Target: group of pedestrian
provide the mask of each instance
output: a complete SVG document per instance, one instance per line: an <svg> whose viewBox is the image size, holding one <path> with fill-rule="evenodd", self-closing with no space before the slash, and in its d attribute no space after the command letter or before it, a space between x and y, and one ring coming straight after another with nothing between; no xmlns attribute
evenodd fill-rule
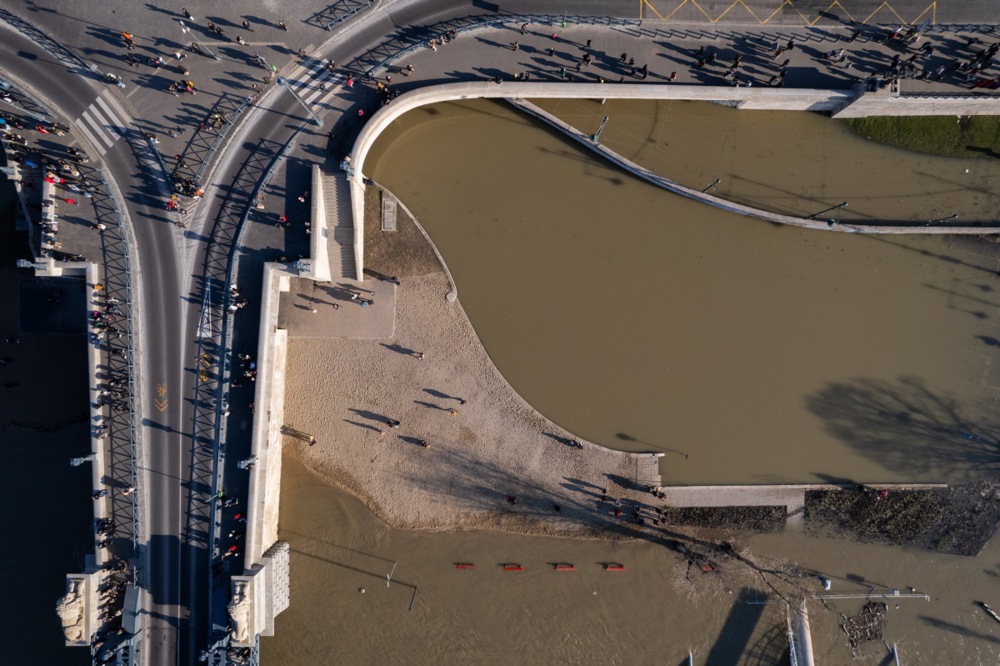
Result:
<svg viewBox="0 0 1000 666"><path fill-rule="evenodd" d="M257 367L255 362L249 353L238 353L238 358L243 375L244 378L248 379L252 382L256 382L257 371Z"/></svg>

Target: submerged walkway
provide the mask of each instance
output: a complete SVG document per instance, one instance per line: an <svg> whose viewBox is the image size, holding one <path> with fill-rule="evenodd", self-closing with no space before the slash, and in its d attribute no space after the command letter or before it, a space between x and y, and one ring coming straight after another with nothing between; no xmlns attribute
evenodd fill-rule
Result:
<svg viewBox="0 0 1000 666"><path fill-rule="evenodd" d="M834 484L783 484L778 485L691 486L667 487L662 488L667 506L679 508L734 507L763 506L786 506L786 528L799 530L803 528L806 491L847 490L849 486ZM947 484L878 484L867 487L889 490L923 490L947 487Z"/></svg>

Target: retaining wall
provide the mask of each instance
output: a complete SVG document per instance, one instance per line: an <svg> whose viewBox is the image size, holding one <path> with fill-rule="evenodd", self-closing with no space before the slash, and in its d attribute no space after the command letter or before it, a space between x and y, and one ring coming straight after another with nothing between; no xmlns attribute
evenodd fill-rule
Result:
<svg viewBox="0 0 1000 666"><path fill-rule="evenodd" d="M277 328L280 292L289 290L290 277L282 264L269 263L264 266L255 397L256 410L253 421L251 453L257 459L250 473L247 512L247 530L244 568L248 570L255 564L259 564L265 551L277 541L281 467L282 439L280 428L283 415L287 332Z"/></svg>
<svg viewBox="0 0 1000 666"><path fill-rule="evenodd" d="M430 104L468 99L547 99L558 98L679 100L730 103L738 109L795 111L828 111L839 117L857 104L852 114L875 115L884 107L899 111L908 106L910 116L942 106L944 97L893 96L892 92L866 93L862 91L723 87L659 84L619 84L506 82L499 84L488 82L465 82L431 86L407 92L375 113L357 136L351 155L350 183L352 216L358 275L363 275L364 219L364 163L369 151L382 132L400 116L413 109ZM604 156L637 175L678 194L734 212L778 223L816 229L831 229L825 221L808 220L774 213L736 204L691 189L657 176L599 145ZM890 234L906 233L969 234L1000 233L1000 227L976 227L886 226L838 224L832 229L841 232ZM961 103L983 115L1000 115L1000 103L977 102L978 98L960 97ZM553 118L550 124L561 123L559 128L578 139L586 135ZM959 101L947 102L959 109Z"/></svg>

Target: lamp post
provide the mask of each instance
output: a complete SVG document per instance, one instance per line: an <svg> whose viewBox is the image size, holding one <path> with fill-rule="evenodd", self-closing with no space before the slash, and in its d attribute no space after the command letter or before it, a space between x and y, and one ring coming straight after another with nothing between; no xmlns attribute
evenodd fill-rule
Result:
<svg viewBox="0 0 1000 666"><path fill-rule="evenodd" d="M841 203L810 215L803 219L809 220L813 219L820 215L840 208L848 206L848 202L846 201Z"/></svg>
<svg viewBox="0 0 1000 666"><path fill-rule="evenodd" d="M599 138L609 119L609 116L604 116L603 120L596 132L589 136L593 143L599 143Z"/></svg>
<svg viewBox="0 0 1000 666"><path fill-rule="evenodd" d="M181 20L177 22L180 24L182 32L188 35L190 35L194 43L197 44L200 49L204 49L214 60L219 60L218 56L210 50L203 44L191 33L190 28L186 25L184 21Z"/></svg>
<svg viewBox="0 0 1000 666"><path fill-rule="evenodd" d="M319 119L309 108L291 86L287 86L287 88L294 98L310 116L314 124L318 126L322 126L322 122ZM281 86L286 87L287 80L284 77L278 76L277 81L278 85Z"/></svg>
<svg viewBox="0 0 1000 666"><path fill-rule="evenodd" d="M70 464L74 467L80 467L83 463L88 462L95 460L95 455L96 454L92 453L84 457L76 457L71 459Z"/></svg>

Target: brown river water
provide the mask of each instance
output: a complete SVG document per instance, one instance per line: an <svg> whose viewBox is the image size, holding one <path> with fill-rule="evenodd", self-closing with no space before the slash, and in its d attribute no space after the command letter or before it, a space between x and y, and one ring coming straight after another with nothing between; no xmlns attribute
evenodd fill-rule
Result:
<svg viewBox="0 0 1000 666"><path fill-rule="evenodd" d="M494 361L516 390L547 417L583 437L616 448L664 451L665 483L963 480L996 471L992 408L1000 379L994 366L1000 339L998 263L990 246L967 239L856 236L785 228L724 213L661 191L608 166L500 104L476 102L436 106L407 114L377 145L366 172L398 194L429 231L458 283L460 299ZM285 459L280 537L292 543L292 606L278 618L276 637L262 640L263 663L507 663L679 664L691 648L697 664L774 664L782 662L785 614L781 604L734 603L761 595L741 589L690 595L675 553L653 543L613 543L486 533L425 533L388 529L361 505ZM1000 174L996 161L929 158L873 146L826 119L808 114L747 113L714 106L566 102L545 104L583 129L610 117L601 142L665 175L702 188L721 177L716 193L783 212L817 211L849 199L838 215L917 220L959 214L963 219L1000 218L990 186ZM973 604L980 599L999 607L1000 545L994 540L978 558L962 558L789 534L745 538L755 552L796 561L833 578L835 593L914 587L932 599L891 601L885 641L899 644L902 664L994 664L1000 662L1000 627ZM838 623L864 603L856 599L811 605L817 664L885 663L886 647L868 643L854 662ZM513 559L529 565L519 576L499 572L496 563ZM579 570L557 575L545 563L572 560ZM603 572L598 562L626 562L621 576ZM458 561L478 562L476 571L455 571Z"/></svg>

